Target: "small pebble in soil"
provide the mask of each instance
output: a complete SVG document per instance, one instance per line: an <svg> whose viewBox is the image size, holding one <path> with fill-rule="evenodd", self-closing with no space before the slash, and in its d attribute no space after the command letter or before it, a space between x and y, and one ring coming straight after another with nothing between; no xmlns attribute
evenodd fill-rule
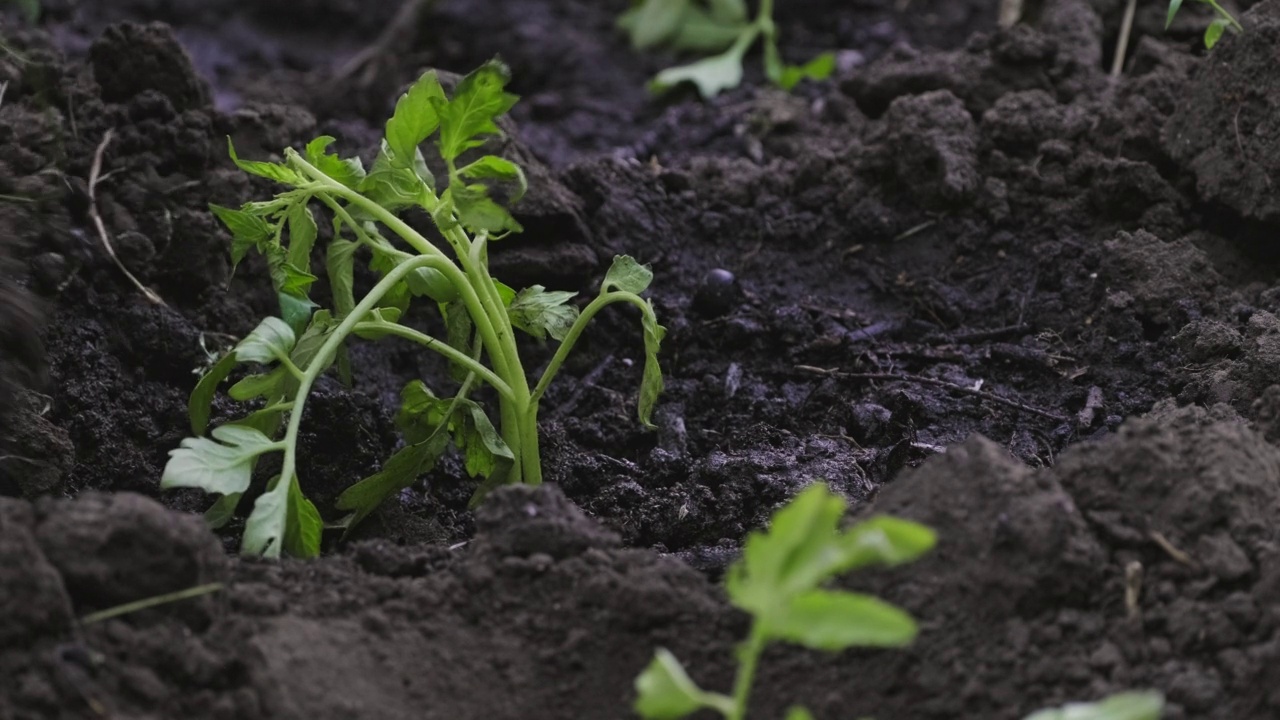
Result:
<svg viewBox="0 0 1280 720"><path fill-rule="evenodd" d="M741 291L734 274L726 270L717 268L706 272L695 293L693 300L693 309L700 314L711 317L719 317L728 314L739 301Z"/></svg>

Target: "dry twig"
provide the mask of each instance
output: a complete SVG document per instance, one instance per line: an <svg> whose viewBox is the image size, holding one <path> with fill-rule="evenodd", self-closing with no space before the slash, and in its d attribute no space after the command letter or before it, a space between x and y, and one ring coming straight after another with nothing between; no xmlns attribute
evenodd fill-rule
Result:
<svg viewBox="0 0 1280 720"><path fill-rule="evenodd" d="M99 212L96 196L97 186L102 178L101 172L104 153L114 134L110 128L104 135L102 140L95 152L88 181L89 211L90 216L96 228L101 241L108 255L121 272L154 304L165 306L165 301L155 292L141 283L124 265L118 257L113 247L104 223Z"/></svg>

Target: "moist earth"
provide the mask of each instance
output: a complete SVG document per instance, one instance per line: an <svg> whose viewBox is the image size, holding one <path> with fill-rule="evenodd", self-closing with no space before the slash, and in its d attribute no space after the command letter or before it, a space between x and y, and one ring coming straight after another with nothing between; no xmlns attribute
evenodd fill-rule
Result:
<svg viewBox="0 0 1280 720"><path fill-rule="evenodd" d="M995 2L793 2L777 11L787 60L838 49L837 75L786 95L765 85L753 58L745 86L706 103L683 91L655 100L643 81L676 57L634 53L611 26L624 4L558 0L443 0L408 31L406 49L342 72L395 13L394 4L112 0L89 4L48 0L38 26L5 20L0 119L0 573L0 717L385 718L628 717L632 680L659 645L673 650L706 687L727 688L745 623L716 585L747 534L808 483L825 479L862 515L893 512L937 528L939 548L916 565L850 579L909 609L922 625L911 649L823 655L784 647L766 653L752 716L775 717L802 701L819 717L1016 718L1045 705L1136 687L1166 692L1170 718L1260 718L1275 715L1277 503L1280 489L1280 307L1274 247L1279 88L1270 75L1280 1L1259 2L1209 55L1197 46L1207 16L1187 7L1167 34L1155 8L1138 12L1122 76L1108 77L1123 3L1043 0L1011 29L995 29ZM473 515L461 462L446 462L313 562L235 559L237 522L215 535L200 523L207 496L157 490L166 455L189 432L185 398L213 357L274 311L266 268L252 259L231 273L226 236L206 208L265 198L271 187L231 167L225 137L246 157L269 157L325 133L367 159L400 89L426 66L462 73L498 52L514 66L518 104L500 150L526 165L532 191L514 210L527 232L493 247L494 274L506 282L594 292L614 253L653 264L667 386L651 433L633 419L642 345L634 313L604 312L545 398L542 423L546 488L505 488ZM387 340L353 347L354 385L321 381L304 416L299 476L327 518L343 488L375 471L396 448L395 397L409 379L446 384L448 368ZM118 604L216 582L220 592L96 623L76 620ZM96 206L120 262L163 301L151 302L108 257L90 211ZM535 368L551 354L532 340L523 349ZM102 178L91 201L88 179L100 149ZM215 423L238 410L225 396L214 404Z"/></svg>

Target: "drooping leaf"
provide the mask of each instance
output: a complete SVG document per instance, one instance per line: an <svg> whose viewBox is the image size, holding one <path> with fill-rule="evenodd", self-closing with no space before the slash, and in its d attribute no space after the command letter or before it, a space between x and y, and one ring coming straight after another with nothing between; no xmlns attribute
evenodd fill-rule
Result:
<svg viewBox="0 0 1280 720"><path fill-rule="evenodd" d="M259 325L235 347L234 352L237 361L267 364L282 358L288 357L296 342L294 331L281 318L269 317L261 321Z"/></svg>
<svg viewBox="0 0 1280 720"><path fill-rule="evenodd" d="M514 289L498 280L493 279L493 284L498 293L500 299L502 300L503 306L509 308L517 294Z"/></svg>
<svg viewBox="0 0 1280 720"><path fill-rule="evenodd" d="M677 32L690 7L690 0L645 0L632 20L630 33L633 46L639 50L647 49L666 42Z"/></svg>
<svg viewBox="0 0 1280 720"><path fill-rule="evenodd" d="M269 398L284 395L284 384L290 376L285 366L279 366L267 373L251 375L244 378L232 386L228 391L229 396L238 401L242 402L259 397Z"/></svg>
<svg viewBox="0 0 1280 720"><path fill-rule="evenodd" d="M324 525L323 520L315 506L302 492L295 475L289 486L288 497L288 510L282 549L294 558L313 558L318 556L320 551L321 537Z"/></svg>
<svg viewBox="0 0 1280 720"><path fill-rule="evenodd" d="M193 435L202 436L206 431L211 412L211 407L217 388L231 373L238 361L234 352L228 352L203 375L194 388L189 398L188 411Z"/></svg>
<svg viewBox="0 0 1280 720"><path fill-rule="evenodd" d="M233 421L229 424L253 429L268 437L275 437L283 424L284 411L278 403L283 402L283 396L268 398L268 405L252 412L248 415Z"/></svg>
<svg viewBox="0 0 1280 720"><path fill-rule="evenodd" d="M276 297L281 310L281 319L296 333L301 332L307 325L314 309L318 306L308 298L282 292L278 292Z"/></svg>
<svg viewBox="0 0 1280 720"><path fill-rule="evenodd" d="M342 159L335 155L327 153L327 149L336 139L330 136L320 136L307 145L305 151L308 162L323 172L331 178L350 188L357 188L360 182L366 175L362 162L360 158Z"/></svg>
<svg viewBox="0 0 1280 720"><path fill-rule="evenodd" d="M420 267L406 275L405 281L411 293L415 295L428 297L439 303L445 303L452 302L459 297L459 289L440 271L430 267Z"/></svg>
<svg viewBox="0 0 1280 720"><path fill-rule="evenodd" d="M535 285L518 292L508 307L508 312L513 326L539 339L549 336L562 341L580 313L575 306L567 304L577 293L562 291L547 291L542 285Z"/></svg>
<svg viewBox="0 0 1280 720"><path fill-rule="evenodd" d="M231 252L233 268L241 262L249 250L268 240L273 233L269 224L261 218L244 211L225 207L210 203L209 208L231 232L233 237Z"/></svg>
<svg viewBox="0 0 1280 720"><path fill-rule="evenodd" d="M514 454L490 421L482 407L473 401L466 399L458 402L453 417L455 446L463 452L465 467L470 476L490 479L497 478L500 483L514 463Z"/></svg>
<svg viewBox="0 0 1280 720"><path fill-rule="evenodd" d="M638 416L641 423L648 428L654 427L651 420L653 409L665 386L658 358L662 341L665 336L666 328L658 324L652 308L652 301L649 301L649 312L642 315L642 324L645 348L645 362L642 375L642 382L638 399Z"/></svg>
<svg viewBox="0 0 1280 720"><path fill-rule="evenodd" d="M390 335L395 330L394 326L401 315L400 310L393 308L386 307L382 308L376 308L367 316L362 325L354 334L364 339L371 340L380 340Z"/></svg>
<svg viewBox="0 0 1280 720"><path fill-rule="evenodd" d="M482 145L488 136L500 134L500 130L494 121L510 110L518 99L515 95L505 92L504 88L510 79L510 70L504 63L494 58L459 81L451 99L439 107L440 128L439 149L446 161L452 162L467 150Z"/></svg>
<svg viewBox="0 0 1280 720"><path fill-rule="evenodd" d="M242 170L251 174L273 180L287 185L296 186L306 184L306 179L290 168L282 164L267 162L241 160L238 156L231 139L228 135L228 148L229 154L235 164Z"/></svg>
<svg viewBox="0 0 1280 720"><path fill-rule="evenodd" d="M398 101L392 118L386 123L385 136L394 166L411 169L420 144L430 136L441 124L439 109L446 101L445 94L435 71L428 71L422 75Z"/></svg>
<svg viewBox="0 0 1280 720"><path fill-rule="evenodd" d="M709 13L696 6L691 6L679 27L666 43L674 49L704 52L722 52L734 44L750 28L744 20L728 20L719 18L713 13Z"/></svg>
<svg viewBox="0 0 1280 720"><path fill-rule="evenodd" d="M369 173L361 180L358 190L391 212L419 205L424 195L424 189L433 187L434 179L426 166L420 152L415 151L413 163L408 167L396 164L388 147L385 143Z"/></svg>
<svg viewBox="0 0 1280 720"><path fill-rule="evenodd" d="M232 519L242 496L242 493L231 493L221 496L204 514L204 520L207 526L213 530L219 529Z"/></svg>
<svg viewBox="0 0 1280 720"><path fill-rule="evenodd" d="M732 707L732 702L729 698L704 691L691 679L677 658L665 649L659 648L649 666L634 680L637 698L633 708L645 720L677 720L704 708L717 708Z"/></svg>
<svg viewBox="0 0 1280 720"><path fill-rule="evenodd" d="M278 475L268 486L268 491L259 496L247 521L241 542L241 554L251 556L262 556L270 558L280 558L284 537L287 531L289 512L291 483L282 482Z"/></svg>
<svg viewBox="0 0 1280 720"><path fill-rule="evenodd" d="M389 496L411 486L420 475L430 471L447 447L449 439L447 433L439 433L407 446L396 453L385 463L380 471L350 487L340 495L336 502L337 509L353 511L354 515L348 527L348 531L356 526L379 506Z"/></svg>
<svg viewBox="0 0 1280 720"><path fill-rule="evenodd" d="M483 184L450 186L449 193L458 213L458 218L462 225L472 232L487 231L494 234L509 232L523 232L523 227L511 214L508 210L489 197L487 189Z"/></svg>
<svg viewBox="0 0 1280 720"><path fill-rule="evenodd" d="M1158 720L1163 712L1165 700L1162 694L1157 692L1127 692L1113 695L1097 703L1072 703L1059 708L1042 710L1029 716L1024 720Z"/></svg>
<svg viewBox="0 0 1280 720"><path fill-rule="evenodd" d="M617 255L607 273L602 284L602 292L608 292L614 290L639 294L645 291L652 282L653 274L649 266L640 264L633 257L626 255Z"/></svg>
<svg viewBox="0 0 1280 720"><path fill-rule="evenodd" d="M341 238L335 238L328 246L326 260L327 273L333 298L334 310L338 318L344 318L355 308L354 289L354 254L360 244Z"/></svg>
<svg viewBox="0 0 1280 720"><path fill-rule="evenodd" d="M854 647L901 647L913 641L917 633L916 623L907 613L896 607L871 596L855 593L812 590L797 596L786 603L783 610L772 615L767 622L767 632L770 637L798 644L812 649L834 651Z"/></svg>
<svg viewBox="0 0 1280 720"><path fill-rule="evenodd" d="M450 346L464 353L470 353L474 328L473 321L465 305L458 302L452 302L442 305L441 310L446 326L446 340ZM450 362L451 376L456 382L462 382L470 373L469 369L456 362Z"/></svg>
<svg viewBox="0 0 1280 720"><path fill-rule="evenodd" d="M272 440L254 429L233 425L226 425L213 429L212 438L187 438L182 441L180 447L172 451L161 478L161 488L166 489L182 487L202 489L209 493L222 494L242 493L249 487L253 459L275 447Z"/></svg>
<svg viewBox="0 0 1280 720"><path fill-rule="evenodd" d="M665 92L684 82L693 83L704 98L713 98L721 92L738 86L743 78L742 53L731 47L729 51L691 63L666 69L657 74L649 84L651 91L655 93Z"/></svg>
<svg viewBox="0 0 1280 720"><path fill-rule="evenodd" d="M517 183L518 188L510 199L510 203L517 203L525 194L528 187L527 179L522 169L515 163L500 157L492 155L487 155L458 170L458 176L470 180L492 180Z"/></svg>
<svg viewBox="0 0 1280 720"><path fill-rule="evenodd" d="M289 247L287 257L288 262L293 266L304 270L310 268L310 257L318 232L317 226L313 215L310 209L304 201L299 201L289 209L288 220L290 232Z"/></svg>

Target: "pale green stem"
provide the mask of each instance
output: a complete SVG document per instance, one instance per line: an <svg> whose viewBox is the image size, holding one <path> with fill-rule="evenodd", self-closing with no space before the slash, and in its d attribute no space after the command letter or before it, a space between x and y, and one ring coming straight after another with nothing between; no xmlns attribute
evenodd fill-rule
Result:
<svg viewBox="0 0 1280 720"><path fill-rule="evenodd" d="M439 267L442 263L448 263L448 259L438 255L412 258L394 268L360 301L349 315L334 329L321 347L299 383L285 436L283 440L284 454L280 476L281 480L273 491L286 493L296 471L297 439L305 406L311 387L322 372L328 366L340 345L362 319L374 309L383 296L412 271L422 267Z"/></svg>
<svg viewBox="0 0 1280 720"><path fill-rule="evenodd" d="M447 344L429 335L397 323L377 322L360 322L354 328L355 333L374 331L400 337L420 344L440 354L463 367L489 384L503 397L514 400L510 386L493 372L468 355Z"/></svg>
<svg viewBox="0 0 1280 720"><path fill-rule="evenodd" d="M551 381L557 373L584 330L596 314L606 306L619 302L627 302L636 306L647 316L653 311L642 298L632 292L614 291L599 296L583 310L564 338L540 379L532 395L532 404L536 406L542 397Z"/></svg>
<svg viewBox="0 0 1280 720"><path fill-rule="evenodd" d="M733 696L733 711L726 715L727 720L745 720L748 701L756 673L759 658L765 647L766 639L759 622L754 621L749 639L739 649L739 666L735 681Z"/></svg>

